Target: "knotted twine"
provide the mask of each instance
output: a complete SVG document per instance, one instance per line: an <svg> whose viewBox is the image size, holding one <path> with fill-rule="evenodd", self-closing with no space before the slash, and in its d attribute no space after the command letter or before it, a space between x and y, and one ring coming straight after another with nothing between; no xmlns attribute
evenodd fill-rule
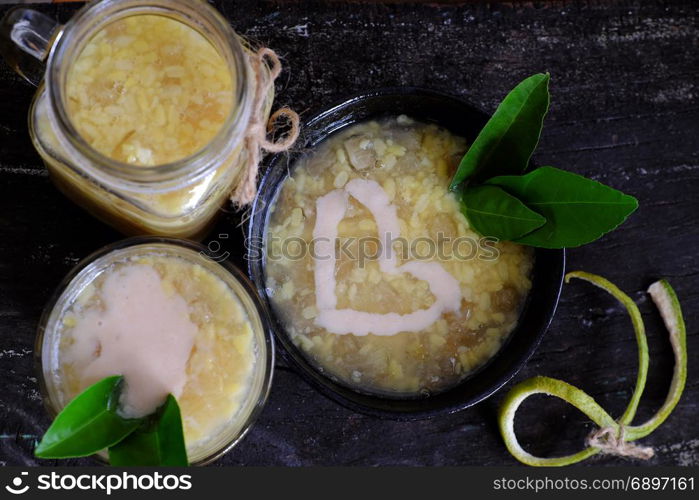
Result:
<svg viewBox="0 0 699 500"><path fill-rule="evenodd" d="M648 459L653 456L653 449L631 443L649 435L665 421L679 402L687 380L687 361L686 328L679 300L667 280L656 281L649 287L648 292L659 311L669 335L675 358L672 381L664 403L650 419L640 425L629 425L634 417L645 386L649 361L647 341L642 317L636 303L616 286L602 277L580 271L573 271L564 276L566 284L571 278L583 279L608 292L623 304L630 316L638 346L639 362L636 384L630 401L623 415L616 421L587 393L561 380L540 376L533 377L518 384L506 395L498 414L499 427L506 446L512 455L523 463L535 466L562 466L580 462L600 452L621 456ZM514 428L515 414L525 399L536 394L544 394L560 398L578 409L598 425L598 429L591 433L586 441L587 447L573 454L551 458L537 457L524 450L518 440Z"/></svg>
<svg viewBox="0 0 699 500"><path fill-rule="evenodd" d="M265 121L268 95L282 70L282 65L275 51L264 46L251 56L256 85L251 115L246 133L245 142L247 156L241 179L230 198L234 205L239 208L251 204L256 194L256 184L260 160L263 150L272 153L279 153L290 149L298 138L300 128L298 114L287 106L281 108L276 111ZM277 121L283 117L289 123L289 129L284 137L276 141L268 140L268 134L273 134L277 129Z"/></svg>
<svg viewBox="0 0 699 500"><path fill-rule="evenodd" d="M590 434L587 439L587 445L599 449L602 453L619 456L636 458L646 460L651 459L654 455L654 451L652 447L638 445L625 440L626 426L619 425L618 430L612 427L608 427L600 428Z"/></svg>

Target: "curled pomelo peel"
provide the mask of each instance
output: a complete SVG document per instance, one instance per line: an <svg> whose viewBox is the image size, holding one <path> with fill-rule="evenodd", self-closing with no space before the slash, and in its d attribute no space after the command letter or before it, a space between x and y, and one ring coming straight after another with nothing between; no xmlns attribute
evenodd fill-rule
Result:
<svg viewBox="0 0 699 500"><path fill-rule="evenodd" d="M647 459L653 456L652 448L637 445L632 442L648 435L665 421L679 401L686 382L687 365L686 330L679 302L673 289L666 280L657 281L650 286L648 292L658 309L668 331L675 358L673 377L666 400L656 414L644 423L636 426L630 425L634 417L645 386L649 362L647 341L643 321L637 306L628 296L607 280L597 275L577 271L566 274L566 283L572 278L585 280L607 291L623 304L629 313L635 333L638 346L639 367L635 388L630 401L621 417L615 420L590 396L583 391L565 382L547 377L533 377L514 386L504 399L498 415L499 427L508 451L522 463L534 466L563 466L579 462L601 452L642 459ZM552 458L537 457L527 452L518 441L514 428L515 413L523 401L534 394L544 394L557 397L571 404L590 418L599 428L588 436L586 448L574 454Z"/></svg>

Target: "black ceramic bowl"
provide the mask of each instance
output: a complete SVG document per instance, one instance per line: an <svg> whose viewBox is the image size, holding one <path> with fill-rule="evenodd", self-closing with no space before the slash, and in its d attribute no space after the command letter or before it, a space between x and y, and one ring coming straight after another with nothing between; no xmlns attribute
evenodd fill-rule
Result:
<svg viewBox="0 0 699 500"><path fill-rule="evenodd" d="M386 418L406 420L426 418L467 408L487 398L508 382L522 367L537 347L555 312L564 276L565 254L564 250L536 250L531 291L525 303L518 325L496 355L484 366L449 390L422 398L402 399L388 398L360 392L323 373L292 343L283 326L273 314L273 328L277 340L284 348L286 357L304 377L322 393L345 406L363 413ZM404 114L424 122L435 123L472 142L488 119L487 115L461 99L437 92L416 88L390 88L377 90L357 95L314 116L304 125L297 153L274 155L268 158L258 194L251 211L248 235L251 241L263 241L271 205L281 184L286 178L290 167L298 155L311 149L334 132L360 121ZM263 300L270 305L265 289L265 272L264 259L249 254L249 272Z"/></svg>

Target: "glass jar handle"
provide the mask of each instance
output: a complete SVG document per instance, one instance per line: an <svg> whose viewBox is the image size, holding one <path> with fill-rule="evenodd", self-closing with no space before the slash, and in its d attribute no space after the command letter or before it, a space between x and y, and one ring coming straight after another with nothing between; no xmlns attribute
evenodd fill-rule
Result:
<svg viewBox="0 0 699 500"><path fill-rule="evenodd" d="M60 32L60 25L54 19L34 10L20 7L8 11L0 22L0 53L8 64L20 75L33 85L38 86L43 77L45 70L45 62L52 44Z"/></svg>

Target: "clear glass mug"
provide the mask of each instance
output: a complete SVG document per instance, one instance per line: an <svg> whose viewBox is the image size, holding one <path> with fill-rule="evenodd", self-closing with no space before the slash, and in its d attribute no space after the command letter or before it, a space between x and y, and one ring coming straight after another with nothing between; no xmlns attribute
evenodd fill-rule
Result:
<svg viewBox="0 0 699 500"><path fill-rule="evenodd" d="M147 234L198 239L202 237L236 185L241 181L249 152L246 137L256 98L257 71L269 71L266 65L253 66L253 54L224 18L213 8L202 0L100 0L86 5L63 26L39 12L23 8L11 10L0 25L0 47L6 60L15 70L38 88L29 110L29 128L32 141L45 163L55 184L70 198L94 215L129 235ZM218 52L230 71L234 95L231 112L213 139L201 149L187 157L170 163L152 166L135 165L118 161L101 154L79 135L67 112L66 81L68 70L92 37L107 25L128 16L154 14L174 19L194 29L206 38ZM272 107L273 85L264 102L262 116L266 120Z"/></svg>

